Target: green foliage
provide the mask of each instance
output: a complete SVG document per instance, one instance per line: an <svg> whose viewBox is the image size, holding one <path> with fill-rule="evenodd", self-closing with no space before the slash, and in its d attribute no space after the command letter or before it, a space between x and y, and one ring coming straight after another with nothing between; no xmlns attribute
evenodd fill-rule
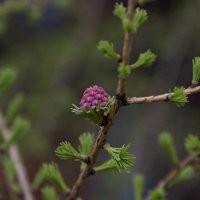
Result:
<svg viewBox="0 0 200 200"><path fill-rule="evenodd" d="M192 166L187 166L182 170L180 171L170 183L170 186L176 185L176 184L184 182L192 178L194 174L194 170Z"/></svg>
<svg viewBox="0 0 200 200"><path fill-rule="evenodd" d="M106 144L105 147L104 147L108 154L110 154L110 155L115 162L118 168L119 172L122 170L123 171L127 171L128 169L129 168L133 166L134 164L135 156L132 154L128 152L129 147L130 149L130 144L126 146L124 145L120 148L111 147L109 144Z"/></svg>
<svg viewBox="0 0 200 200"><path fill-rule="evenodd" d="M136 33L141 25L148 19L148 15L146 11L143 9L137 8L135 11L135 13L132 19L127 18L126 9L121 2L120 4L116 3L115 5L114 12L113 10L114 15L118 17L121 20L124 31L129 32Z"/></svg>
<svg viewBox="0 0 200 200"><path fill-rule="evenodd" d="M8 148L11 144L16 142L20 139L26 134L24 133L27 133L30 127L30 122L27 120L20 117L16 117L11 128L11 134L7 140L6 140L4 144L4 148Z"/></svg>
<svg viewBox="0 0 200 200"><path fill-rule="evenodd" d="M148 15L146 11L143 9L137 8L135 11L135 13L132 19L131 20L127 18L126 17L123 21L123 27L125 31L133 33L137 33L138 30L141 25L148 19Z"/></svg>
<svg viewBox="0 0 200 200"><path fill-rule="evenodd" d="M115 6L113 13L116 17L117 16L122 22L126 17L126 7L124 7L123 3L116 3Z"/></svg>
<svg viewBox="0 0 200 200"><path fill-rule="evenodd" d="M132 65L131 64L132 69L134 69L142 67L150 67L155 61L157 57L149 48L146 52L140 54L139 57L136 62Z"/></svg>
<svg viewBox="0 0 200 200"><path fill-rule="evenodd" d="M134 33L136 33L141 25L148 19L148 15L146 11L146 10L138 8L137 8L135 12L132 24L132 28Z"/></svg>
<svg viewBox="0 0 200 200"><path fill-rule="evenodd" d="M12 160L6 157L5 157L3 161L4 161L3 164L4 162L4 166L6 177L8 178L10 185L14 191L18 194L20 193L20 188L17 182L16 177L16 171L15 166Z"/></svg>
<svg viewBox="0 0 200 200"><path fill-rule="evenodd" d="M166 192L162 189L158 188L151 190L149 194L149 199L152 200L167 200L166 196L167 196Z"/></svg>
<svg viewBox="0 0 200 200"><path fill-rule="evenodd" d="M185 138L185 146L186 150L190 153L199 153L200 151L200 141L198 137L194 135L191 134L189 135Z"/></svg>
<svg viewBox="0 0 200 200"><path fill-rule="evenodd" d="M12 122L17 113L21 107L23 103L24 99L24 96L20 94L19 94L13 99L12 99L8 106L8 108L6 114L6 119L8 123Z"/></svg>
<svg viewBox="0 0 200 200"><path fill-rule="evenodd" d="M137 174L133 176L133 188L135 200L142 200L143 198L144 191L145 187L145 180L144 176L140 174Z"/></svg>
<svg viewBox="0 0 200 200"><path fill-rule="evenodd" d="M97 47L100 52L107 58L114 59L112 60L116 60L118 59L118 55L115 51L113 45L113 44L108 41L104 40L101 40L98 45Z"/></svg>
<svg viewBox="0 0 200 200"><path fill-rule="evenodd" d="M1 69L0 72L0 94L1 94L7 90L12 84L14 81L16 77L16 73L13 69L9 68L4 68L6 69Z"/></svg>
<svg viewBox="0 0 200 200"><path fill-rule="evenodd" d="M85 155L83 155L77 152L72 146L69 142L65 141L66 142L61 142L59 146L56 148L55 152L57 156L61 159L68 160L79 160L84 161L85 159Z"/></svg>
<svg viewBox="0 0 200 200"><path fill-rule="evenodd" d="M79 149L79 153L83 155L87 155L86 156L90 154L92 148L94 143L94 135L88 132L84 132L86 133L82 133L79 138L80 144Z"/></svg>
<svg viewBox="0 0 200 200"><path fill-rule="evenodd" d="M179 160L178 157L176 149L173 138L171 134L167 132L162 132L159 137L159 143L161 147L165 152L169 159L174 165L178 163Z"/></svg>
<svg viewBox="0 0 200 200"><path fill-rule="evenodd" d="M55 188L51 186L46 186L42 189L43 199L46 200L59 200L60 199L57 193L56 192Z"/></svg>
<svg viewBox="0 0 200 200"><path fill-rule="evenodd" d="M193 72L192 83L194 84L198 84L198 83L200 80L200 57L197 57L192 60L193 66Z"/></svg>
<svg viewBox="0 0 200 200"><path fill-rule="evenodd" d="M34 180L33 184L33 188L35 189L39 187L43 182L47 181L53 184L64 192L68 192L69 189L68 188L63 179L58 167L55 163L50 163L52 164L43 164L39 171L38 172Z"/></svg>
<svg viewBox="0 0 200 200"><path fill-rule="evenodd" d="M109 160L98 166L94 168L95 172L100 172L109 171L113 170L114 171L118 170L118 168L114 159L109 159Z"/></svg>
<svg viewBox="0 0 200 200"><path fill-rule="evenodd" d="M131 73L131 69L129 65L127 65L124 63L120 63L118 68L119 78L128 78L129 77Z"/></svg>
<svg viewBox="0 0 200 200"><path fill-rule="evenodd" d="M169 98L170 101L174 103L179 107L184 106L187 102L188 104L188 98L186 94L185 93L185 88L183 87L175 87L171 94Z"/></svg>
<svg viewBox="0 0 200 200"><path fill-rule="evenodd" d="M87 110L79 108L79 107L74 104L72 104L73 108L71 108L71 111L77 115L81 116L86 119L90 120L96 124L99 125L101 124L102 117L104 117L108 115L109 114L112 107L114 103L115 99L115 97L113 96L109 96L108 101L108 103L105 108L101 108L98 110L96 110L92 108L87 111Z"/></svg>

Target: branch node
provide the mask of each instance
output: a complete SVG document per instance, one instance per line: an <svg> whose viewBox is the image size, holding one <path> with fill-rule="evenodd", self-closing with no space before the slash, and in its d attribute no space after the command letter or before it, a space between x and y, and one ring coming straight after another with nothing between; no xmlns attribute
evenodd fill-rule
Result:
<svg viewBox="0 0 200 200"><path fill-rule="evenodd" d="M106 143L106 139L105 138L102 142L101 140L99 145L101 149L104 149L104 147Z"/></svg>
<svg viewBox="0 0 200 200"><path fill-rule="evenodd" d="M91 164L91 157L89 156L88 155L85 159L85 163L87 164Z"/></svg>
<svg viewBox="0 0 200 200"><path fill-rule="evenodd" d="M116 94L116 98L118 101L120 106L124 106L128 105L127 100L127 98L126 94Z"/></svg>
<svg viewBox="0 0 200 200"><path fill-rule="evenodd" d="M108 116L103 116L100 121L99 124L99 126L103 126L103 127L107 126L109 120Z"/></svg>
<svg viewBox="0 0 200 200"><path fill-rule="evenodd" d="M91 176L95 175L95 173L96 173L94 169L92 169L89 174Z"/></svg>
<svg viewBox="0 0 200 200"><path fill-rule="evenodd" d="M118 63L121 63L123 60L121 55L118 55L117 60Z"/></svg>
<svg viewBox="0 0 200 200"><path fill-rule="evenodd" d="M192 86L191 84L190 88L194 88L198 86L200 84L198 83L192 83Z"/></svg>

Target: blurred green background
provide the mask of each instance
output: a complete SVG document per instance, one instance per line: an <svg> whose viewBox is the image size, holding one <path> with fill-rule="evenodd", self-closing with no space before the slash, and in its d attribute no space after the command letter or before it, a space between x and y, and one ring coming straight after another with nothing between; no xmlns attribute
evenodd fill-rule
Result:
<svg viewBox="0 0 200 200"><path fill-rule="evenodd" d="M85 131L97 132L97 128L89 122L74 115L70 110L72 103L79 104L83 92L86 87L96 84L103 87L109 94L114 95L117 81L117 64L103 58L96 48L98 41L102 39L110 40L120 53L123 42L123 33L119 21L112 14L115 0L78 0L74 1L66 0L0 0L0 64L1 68L8 66L16 68L18 75L16 83L1 101L2 110L6 110L7 103L17 94L22 92L25 96L25 100L21 114L32 121L32 128L28 135L20 142L19 146L27 167L31 181L42 162L57 161L69 186L73 184L79 172L79 164L68 161L61 161L55 157L54 150L62 140L67 140L74 144L78 144L78 136ZM133 200L133 195L131 182L133 173L137 172L144 173L147 180L147 189L152 188L171 168L163 152L160 151L157 140L158 134L165 129L173 133L181 159L186 153L183 148L184 136L189 133L200 134L199 112L200 106L200 94L190 97L190 103L183 108L177 108L173 103L160 103L149 105L135 105L121 109L107 140L113 145L120 146L132 142L132 150L136 156L136 164L130 174L124 174L108 173L97 175L88 179L82 191L82 195L85 200ZM131 77L127 85L127 95L132 96L142 96L165 93L175 86L189 86L191 82L192 70L192 59L200 54L200 0L154 0L145 6L149 14L149 19L142 27L134 39L133 45L132 62L141 53L149 48L159 56L153 68L137 70ZM169 200L200 200L200 177L192 180L170 189ZM102 161L105 156L103 152L97 161ZM37 192L39 200L41 195Z"/></svg>

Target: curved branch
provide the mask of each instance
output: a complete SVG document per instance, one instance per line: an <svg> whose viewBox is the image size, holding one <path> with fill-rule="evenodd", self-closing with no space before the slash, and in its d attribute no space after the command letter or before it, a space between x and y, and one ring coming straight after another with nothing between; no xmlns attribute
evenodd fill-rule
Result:
<svg viewBox="0 0 200 200"><path fill-rule="evenodd" d="M195 157L194 155L188 155L188 156L177 164L175 168L170 171L164 178L160 180L155 188L160 189L166 189L174 178L175 178L177 174L187 166L191 164L194 161ZM143 199L146 200L150 200L150 199L148 195L147 197Z"/></svg>
<svg viewBox="0 0 200 200"><path fill-rule="evenodd" d="M168 101L171 94L172 93L166 93L164 94L155 96L139 97L127 97L126 102L127 104L125 105L137 104L141 104L150 103L159 102ZM200 86L195 86L197 87L190 87L186 89L185 90L186 95L188 96L196 93L200 93Z"/></svg>
<svg viewBox="0 0 200 200"><path fill-rule="evenodd" d="M25 200L34 200L34 197L31 191L31 186L29 182L25 166L24 165L21 157L17 146L15 145L11 145L9 149L9 154L12 161L14 162L16 170L17 177L20 187L21 190ZM10 134L11 134L9 129L6 124L3 114L0 111L0 128L2 132L2 134L5 139L8 138Z"/></svg>

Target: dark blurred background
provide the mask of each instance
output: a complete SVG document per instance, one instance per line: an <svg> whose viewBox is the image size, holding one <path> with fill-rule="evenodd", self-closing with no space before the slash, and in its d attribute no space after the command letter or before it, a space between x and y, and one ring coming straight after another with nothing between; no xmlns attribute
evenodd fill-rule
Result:
<svg viewBox="0 0 200 200"><path fill-rule="evenodd" d="M22 93L26 96L21 114L32 121L32 128L28 135L20 142L19 146L27 167L31 181L39 168L42 162L54 161L59 163L60 168L69 186L73 184L79 172L79 166L77 162L61 161L55 157L54 150L62 140L67 140L76 145L80 134L85 131L97 132L97 128L89 122L74 115L70 110L72 103L79 104L84 88L96 84L105 88L111 95L115 94L117 78L117 64L103 58L96 48L98 41L102 39L110 40L120 53L123 41L123 34L119 20L112 15L115 0L75 0L30 0L22 1L0 0L0 67L10 66L17 69L18 77L16 83L1 101L1 107L5 112L7 104L17 93ZM183 108L178 108L172 103L160 103L149 105L135 105L121 109L114 125L109 135L108 141L113 145L120 146L132 142L132 150L137 157L135 166L129 174L106 173L97 175L88 179L82 191L82 195L85 200L133 200L133 194L131 182L133 174L137 172L144 173L147 180L147 189L151 188L172 168L164 154L159 148L157 140L158 134L164 130L170 131L175 139L180 157L183 158L186 153L183 147L184 137L189 133L200 134L199 112L200 106L200 94L190 97L190 103ZM191 82L192 68L192 59L200 54L200 0L154 0L145 6L149 14L149 20L143 25L134 39L133 46L132 60L136 59L140 52L143 52L149 48L159 56L153 68L139 70L132 74L127 86L127 95L132 96L142 96L165 93L175 86L189 86ZM200 200L200 178L196 177L190 181L174 187L169 190L169 200ZM103 154L99 157L99 161L103 160L105 155Z"/></svg>

